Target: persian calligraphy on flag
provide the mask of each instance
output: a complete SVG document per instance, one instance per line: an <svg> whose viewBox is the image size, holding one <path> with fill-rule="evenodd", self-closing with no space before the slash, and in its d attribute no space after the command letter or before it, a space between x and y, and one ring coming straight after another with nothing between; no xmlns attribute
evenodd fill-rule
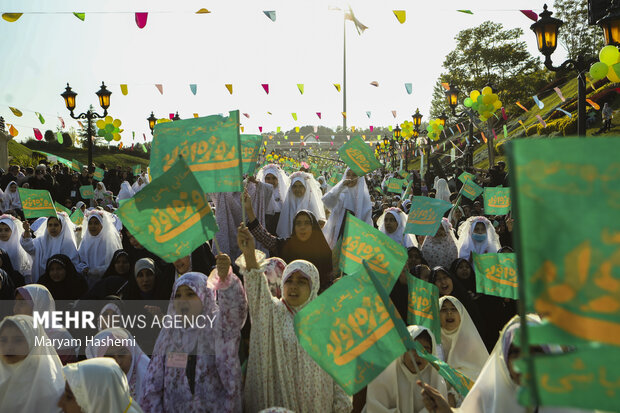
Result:
<svg viewBox="0 0 620 413"><path fill-rule="evenodd" d="M19 194L22 205L23 212L26 219L44 217L53 217L57 216L57 213L49 191L45 190L37 190L18 187Z"/></svg>
<svg viewBox="0 0 620 413"><path fill-rule="evenodd" d="M402 179L392 178L387 181L387 191L392 193L396 193L400 194L403 190L403 186L406 184L406 180Z"/></svg>
<svg viewBox="0 0 620 413"><path fill-rule="evenodd" d="M453 206L449 202L439 199L427 197L423 197L415 196L411 206L404 232L419 235L425 235L434 236L437 232L444 214L448 210Z"/></svg>
<svg viewBox="0 0 620 413"><path fill-rule="evenodd" d="M256 168L259 154L259 150L262 144L262 135L243 134L240 135L242 156L243 169L243 173L249 175L253 175Z"/></svg>
<svg viewBox="0 0 620 413"><path fill-rule="evenodd" d="M485 187L483 192L485 214L490 215L505 215L509 213L511 208L510 188L496 187Z"/></svg>
<svg viewBox="0 0 620 413"><path fill-rule="evenodd" d="M483 188L478 185L471 179L467 179L464 183L461 189L461 194L473 201L482 194Z"/></svg>
<svg viewBox="0 0 620 413"><path fill-rule="evenodd" d="M476 279L476 291L480 293L518 300L518 285L516 259L516 253L495 253L479 254L472 252Z"/></svg>
<svg viewBox="0 0 620 413"><path fill-rule="evenodd" d="M408 325L418 325L426 327L432 332L439 344L441 341L441 328L439 316L439 303L438 305L439 296L438 287L430 283L417 278L407 273L408 297L408 310L407 321Z"/></svg>
<svg viewBox="0 0 620 413"><path fill-rule="evenodd" d="M360 177L381 167L381 165L374 155L373 149L358 136L352 138L339 149L338 152L340 159L346 163L353 172Z"/></svg>

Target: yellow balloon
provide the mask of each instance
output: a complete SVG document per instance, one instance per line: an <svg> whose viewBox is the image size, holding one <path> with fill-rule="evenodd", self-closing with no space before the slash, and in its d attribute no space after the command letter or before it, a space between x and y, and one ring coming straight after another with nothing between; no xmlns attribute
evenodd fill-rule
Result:
<svg viewBox="0 0 620 413"><path fill-rule="evenodd" d="M119 128L121 124L122 123L120 119L115 119L113 122L113 126L117 128Z"/></svg>
<svg viewBox="0 0 620 413"><path fill-rule="evenodd" d="M470 98L474 101L476 101L480 93L478 90L473 90L470 94Z"/></svg>
<svg viewBox="0 0 620 413"><path fill-rule="evenodd" d="M106 125L104 120L100 119L98 120L97 120L96 124L97 128L101 129L105 128L105 124Z"/></svg>
<svg viewBox="0 0 620 413"><path fill-rule="evenodd" d="M113 122L113 118L111 116L107 116L104 119L106 124L107 123L111 123Z"/></svg>
<svg viewBox="0 0 620 413"><path fill-rule="evenodd" d="M116 141L120 141L121 139L121 135L117 133L113 134L113 139Z"/></svg>
<svg viewBox="0 0 620 413"><path fill-rule="evenodd" d="M609 69L607 76L608 79L613 82L620 82L620 78L614 69L613 66L610 66Z"/></svg>
<svg viewBox="0 0 620 413"><path fill-rule="evenodd" d="M500 100L496 100L493 104L495 109L496 109L496 110L501 108L502 106L502 102Z"/></svg>
<svg viewBox="0 0 620 413"><path fill-rule="evenodd" d="M492 95L491 93L492 98L491 103L495 102L495 101L499 100L499 98L497 94L493 93Z"/></svg>
<svg viewBox="0 0 620 413"><path fill-rule="evenodd" d="M493 100L492 95L483 95L483 102L485 105L490 104L494 101Z"/></svg>
<svg viewBox="0 0 620 413"><path fill-rule="evenodd" d="M482 89L482 95L491 95L493 92L491 87L487 86L486 87Z"/></svg>

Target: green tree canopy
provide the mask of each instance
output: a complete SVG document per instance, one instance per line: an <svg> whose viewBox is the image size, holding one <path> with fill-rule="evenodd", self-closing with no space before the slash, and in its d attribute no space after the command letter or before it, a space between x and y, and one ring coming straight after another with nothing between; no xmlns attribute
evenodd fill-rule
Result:
<svg viewBox="0 0 620 413"><path fill-rule="evenodd" d="M602 30L599 26L590 26L588 23L588 2L581 0L554 0L554 17L561 19L564 23L559 32L559 39L560 43L566 50L569 58L576 59L580 54L586 57L593 56L597 56L599 51L604 45L604 40Z"/></svg>

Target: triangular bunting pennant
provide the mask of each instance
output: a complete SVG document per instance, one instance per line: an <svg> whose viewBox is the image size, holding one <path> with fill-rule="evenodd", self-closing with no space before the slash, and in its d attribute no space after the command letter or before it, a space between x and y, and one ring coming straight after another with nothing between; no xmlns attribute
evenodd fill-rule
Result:
<svg viewBox="0 0 620 413"><path fill-rule="evenodd" d="M193 117L196 118L200 117L199 116L199 114L197 113L193 113Z"/></svg>
<svg viewBox="0 0 620 413"><path fill-rule="evenodd" d="M320 120L321 118L321 112L316 112L317 115Z"/></svg>
<svg viewBox="0 0 620 413"><path fill-rule="evenodd" d="M258 128L260 133L261 132L262 133L263 128L261 127L263 126L259 126Z"/></svg>
<svg viewBox="0 0 620 413"><path fill-rule="evenodd" d="M266 94L269 94L269 84L262 84L262 86Z"/></svg>
<svg viewBox="0 0 620 413"><path fill-rule="evenodd" d="M341 85L336 83L333 84L337 91L340 92L341 90Z"/></svg>
<svg viewBox="0 0 620 413"><path fill-rule="evenodd" d="M367 111L366 113L368 118L372 117L371 116L371 111Z"/></svg>
<svg viewBox="0 0 620 413"><path fill-rule="evenodd" d="M59 132L61 131L57 132L57 141L59 144L63 144L63 137L61 132Z"/></svg>
<svg viewBox="0 0 620 413"><path fill-rule="evenodd" d="M35 114L38 118L42 125L43 124L45 123L45 119L44 118L40 113L36 112L35 113Z"/></svg>
<svg viewBox="0 0 620 413"><path fill-rule="evenodd" d="M190 86L190 90L194 96L195 94L196 96L197 90L197 84L192 84L188 85Z"/></svg>
<svg viewBox="0 0 620 413"><path fill-rule="evenodd" d="M12 125L10 125L9 129L9 133L12 137L16 137L18 134L18 130Z"/></svg>
<svg viewBox="0 0 620 413"><path fill-rule="evenodd" d="M39 141L41 141L43 138L43 136L41 132L38 128L33 128L35 138Z"/></svg>
<svg viewBox="0 0 620 413"><path fill-rule="evenodd" d="M474 13L470 10L458 10L456 11L461 13L473 15Z"/></svg>
<svg viewBox="0 0 620 413"><path fill-rule="evenodd" d="M81 12L73 12L73 15L82 21L86 20L85 19L85 13Z"/></svg>
<svg viewBox="0 0 620 413"><path fill-rule="evenodd" d="M297 121L297 114L295 113L291 113L292 116L295 121Z"/></svg>
<svg viewBox="0 0 620 413"><path fill-rule="evenodd" d="M18 109L13 107L9 107L9 108L15 116L20 117L24 114Z"/></svg>
<svg viewBox="0 0 620 413"><path fill-rule="evenodd" d="M225 84L226 89L227 89L232 96L233 93L233 85L231 84Z"/></svg>
<svg viewBox="0 0 620 413"><path fill-rule="evenodd" d="M264 14L270 19L274 22L276 21L276 11L263 11Z"/></svg>
<svg viewBox="0 0 620 413"><path fill-rule="evenodd" d="M196 14L207 14L211 13L208 9L204 8L202 8L197 11L196 10Z"/></svg>
<svg viewBox="0 0 620 413"><path fill-rule="evenodd" d="M145 27L147 23L148 13L144 12L139 12L141 13L136 12L138 13L135 13L135 21L138 27L141 29Z"/></svg>
<svg viewBox="0 0 620 413"><path fill-rule="evenodd" d="M399 22L402 24L406 21L406 11L404 10L393 10L393 12Z"/></svg>
<svg viewBox="0 0 620 413"><path fill-rule="evenodd" d="M250 115L247 113L243 113L243 114L246 118L250 118Z"/></svg>
<svg viewBox="0 0 620 413"><path fill-rule="evenodd" d="M121 84L120 86L121 92L123 95L127 95L128 93L128 88L127 84Z"/></svg>
<svg viewBox="0 0 620 413"><path fill-rule="evenodd" d="M346 118L346 112L341 112L343 117Z"/></svg>
<svg viewBox="0 0 620 413"><path fill-rule="evenodd" d="M23 14L24 13L3 13L2 16L3 19L8 22L14 22L18 20Z"/></svg>
<svg viewBox="0 0 620 413"><path fill-rule="evenodd" d="M397 111L395 110L390 111L392 112L394 118L396 118L397 114Z"/></svg>
<svg viewBox="0 0 620 413"><path fill-rule="evenodd" d="M377 81L373 81L369 83L371 84L370 85L377 87L379 86L379 83Z"/></svg>
<svg viewBox="0 0 620 413"><path fill-rule="evenodd" d="M297 84L298 89L303 96L304 93L304 84Z"/></svg>
<svg viewBox="0 0 620 413"><path fill-rule="evenodd" d="M163 85L161 84L155 84L155 86L158 90L160 93L161 94L163 95Z"/></svg>
<svg viewBox="0 0 620 413"><path fill-rule="evenodd" d="M527 17L535 22L538 21L538 16L534 11L530 10L520 10L520 12L524 14Z"/></svg>
<svg viewBox="0 0 620 413"><path fill-rule="evenodd" d="M65 126L65 123L62 117L59 116L58 118L61 123L61 126L64 130Z"/></svg>
<svg viewBox="0 0 620 413"><path fill-rule="evenodd" d="M410 83L405 83L405 87L408 94L411 94L412 92L412 84Z"/></svg>

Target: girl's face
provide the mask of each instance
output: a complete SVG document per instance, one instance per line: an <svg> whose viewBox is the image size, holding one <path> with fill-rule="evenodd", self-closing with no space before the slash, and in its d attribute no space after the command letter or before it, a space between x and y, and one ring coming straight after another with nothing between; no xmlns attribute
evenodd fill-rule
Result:
<svg viewBox="0 0 620 413"><path fill-rule="evenodd" d="M131 367L132 361L132 357L131 352L128 348L121 346L110 346L105 353L105 357L113 358L126 375L128 374Z"/></svg>
<svg viewBox="0 0 620 413"><path fill-rule="evenodd" d="M97 186L97 190L101 191L103 188L101 183L98 183Z"/></svg>
<svg viewBox="0 0 620 413"><path fill-rule="evenodd" d="M424 359L417 354L416 350L409 350L409 352L404 355L404 363L405 365L411 373L416 374L418 370L420 372L428 365L428 361ZM429 354L432 353L432 344L427 338L423 337L416 337L415 341L419 342L422 346ZM413 363L417 364L415 367ZM417 371L415 370L417 365Z"/></svg>
<svg viewBox="0 0 620 413"><path fill-rule="evenodd" d="M179 275L180 275L184 274L190 270L190 256L186 256L175 261L174 264L176 270Z"/></svg>
<svg viewBox="0 0 620 413"><path fill-rule="evenodd" d="M440 320L441 328L450 332L454 331L460 326L461 320L460 314L454 305L451 301L446 299L444 301L440 310Z"/></svg>
<svg viewBox="0 0 620 413"><path fill-rule="evenodd" d="M357 184L358 176L353 171L349 169L346 174L346 179L351 181L351 183L346 186L352 187L356 185Z"/></svg>
<svg viewBox="0 0 620 413"><path fill-rule="evenodd" d="M474 230L473 232L477 234L486 234L486 228L485 224L481 222L477 222L475 225Z"/></svg>
<svg viewBox="0 0 620 413"><path fill-rule="evenodd" d="M435 283L439 290L440 296L446 295L450 295L453 290L453 283L450 277L443 271L438 271L436 276Z"/></svg>
<svg viewBox="0 0 620 413"><path fill-rule="evenodd" d="M465 261L461 261L458 265L456 269L456 276L462 279L467 279L472 275L471 273L471 269L467 262Z"/></svg>
<svg viewBox="0 0 620 413"><path fill-rule="evenodd" d="M136 276L136 281L140 290L145 293L149 293L154 289L155 283L155 276L153 272L149 269L142 269Z"/></svg>
<svg viewBox="0 0 620 413"><path fill-rule="evenodd" d="M47 229L48 233L51 237L55 237L59 235L62 229L62 227L60 221L55 217L49 217L47 221Z"/></svg>
<svg viewBox="0 0 620 413"><path fill-rule="evenodd" d="M272 174L267 174L264 179L266 183L271 184L275 189L278 185L278 179Z"/></svg>
<svg viewBox="0 0 620 413"><path fill-rule="evenodd" d="M296 271L284 282L283 296L285 301L292 306L299 306L305 304L309 297L311 292L309 280L300 271Z"/></svg>
<svg viewBox="0 0 620 413"><path fill-rule="evenodd" d="M64 266L59 263L53 261L50 265L49 270L49 274L51 279L55 282L60 282L64 280L66 276L66 270Z"/></svg>
<svg viewBox="0 0 620 413"><path fill-rule="evenodd" d="M416 250L411 250L413 251L408 252L408 255L407 266L412 274L414 269L417 265L422 265L422 258L420 252Z"/></svg>
<svg viewBox="0 0 620 413"><path fill-rule="evenodd" d="M6 224L4 223L0 223L0 240L5 242L9 240L11 236L12 232L11 228Z"/></svg>
<svg viewBox="0 0 620 413"><path fill-rule="evenodd" d="M82 410L78 404L69 386L68 382L66 382L65 389L64 393L61 396L57 404L58 407L61 408L64 413L82 413Z"/></svg>
<svg viewBox="0 0 620 413"><path fill-rule="evenodd" d="M13 309L13 315L20 315L18 314L33 316L33 304L31 300L27 300L19 293L17 293L16 296Z"/></svg>
<svg viewBox="0 0 620 413"><path fill-rule="evenodd" d="M83 205L81 205L80 209L81 209L83 213L86 209L86 205L84 203Z"/></svg>
<svg viewBox="0 0 620 413"><path fill-rule="evenodd" d="M463 215L460 209L458 208L457 207L454 211L453 215L454 219L458 222L462 217Z"/></svg>
<svg viewBox="0 0 620 413"><path fill-rule="evenodd" d="M20 362L26 358L30 351L27 340L19 328L8 321L0 331L0 355L6 364L14 364Z"/></svg>
<svg viewBox="0 0 620 413"><path fill-rule="evenodd" d="M102 229L102 225L100 221L96 218L95 217L91 217L88 222L88 230L91 236L98 236Z"/></svg>
<svg viewBox="0 0 620 413"><path fill-rule="evenodd" d="M311 238L312 232L312 222L309 216L305 214L300 214L295 218L294 229L297 238L302 241L306 241Z"/></svg>
<svg viewBox="0 0 620 413"><path fill-rule="evenodd" d="M13 193L17 191L17 185L15 184L11 184L9 188L10 192L14 192Z"/></svg>
<svg viewBox="0 0 620 413"><path fill-rule="evenodd" d="M305 195L306 189L305 187L301 182L297 181L292 185L292 191L294 196L298 198L302 198Z"/></svg>
<svg viewBox="0 0 620 413"><path fill-rule="evenodd" d="M176 313L183 316L196 317L202 313L203 306L200 299L193 289L186 285L182 285L177 288L175 294L173 304Z"/></svg>
<svg viewBox="0 0 620 413"><path fill-rule="evenodd" d="M127 255L123 254L124 255L119 255L115 262L114 267L115 270L117 274L125 274L129 272L130 270L130 264L129 259Z"/></svg>
<svg viewBox="0 0 620 413"><path fill-rule="evenodd" d="M385 229L388 234L394 233L397 229L398 227L398 223L396 219L392 213L386 213L384 220Z"/></svg>

